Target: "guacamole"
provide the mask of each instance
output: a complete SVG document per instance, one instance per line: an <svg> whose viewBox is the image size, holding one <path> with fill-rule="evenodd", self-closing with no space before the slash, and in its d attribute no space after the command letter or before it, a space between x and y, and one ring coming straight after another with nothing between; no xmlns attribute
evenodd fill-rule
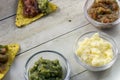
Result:
<svg viewBox="0 0 120 80"><path fill-rule="evenodd" d="M45 15L49 14L52 10L52 9L49 5L48 6L49 2L48 0L37 0L38 6L38 7L41 11L41 12L45 14L43 15Z"/></svg>
<svg viewBox="0 0 120 80"><path fill-rule="evenodd" d="M62 77L63 73L62 68L59 62L59 60L51 60L40 58L39 60L35 62L33 67L29 70L29 80L62 80Z"/></svg>

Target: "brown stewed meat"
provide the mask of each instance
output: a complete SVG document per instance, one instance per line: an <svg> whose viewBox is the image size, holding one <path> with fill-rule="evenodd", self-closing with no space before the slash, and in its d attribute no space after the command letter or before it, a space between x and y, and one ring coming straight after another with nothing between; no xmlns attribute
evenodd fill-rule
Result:
<svg viewBox="0 0 120 80"><path fill-rule="evenodd" d="M119 16L119 6L116 0L94 0L94 2L90 8L88 9L88 13L90 17L99 22L105 23L109 23L113 22L117 20Z"/></svg>
<svg viewBox="0 0 120 80"><path fill-rule="evenodd" d="M23 13L25 17L33 17L37 15L40 11L38 7L38 5L36 0L23 0L23 4L24 8Z"/></svg>

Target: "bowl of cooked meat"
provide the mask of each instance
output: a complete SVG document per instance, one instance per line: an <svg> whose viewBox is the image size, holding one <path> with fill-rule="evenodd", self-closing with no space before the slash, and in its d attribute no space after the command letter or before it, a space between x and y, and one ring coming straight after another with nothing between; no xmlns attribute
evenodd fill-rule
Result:
<svg viewBox="0 0 120 80"><path fill-rule="evenodd" d="M120 1L118 0L87 0L84 7L84 14L87 20L93 25L98 28L103 28L101 29L106 28L110 28L115 26L119 24L120 22L120 13L119 15L120 11Z"/></svg>

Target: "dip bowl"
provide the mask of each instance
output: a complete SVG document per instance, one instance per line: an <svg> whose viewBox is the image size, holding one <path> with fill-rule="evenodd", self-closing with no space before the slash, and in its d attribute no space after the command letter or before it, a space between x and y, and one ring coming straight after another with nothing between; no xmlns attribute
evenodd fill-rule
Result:
<svg viewBox="0 0 120 80"><path fill-rule="evenodd" d="M90 15L88 13L88 9L93 5L94 1L95 0L87 0L84 6L84 14L86 19L94 26L100 29L112 28L116 26L120 23L120 0L116 0L119 6L118 17L118 19L112 22L108 23L99 22L90 17Z"/></svg>
<svg viewBox="0 0 120 80"><path fill-rule="evenodd" d="M48 50L45 50L38 52L32 55L27 61L25 65L25 76L24 76L26 80L30 80L29 77L30 73L29 75L29 70L33 67L35 62L37 61L42 57L44 59L53 60L57 60L55 59L59 60L59 62L62 68L63 74L62 75L63 79L61 80L69 80L70 76L70 67L69 63L65 57L61 54L55 51Z"/></svg>
<svg viewBox="0 0 120 80"><path fill-rule="evenodd" d="M75 51L74 56L76 61L85 68L90 71L102 71L107 69L111 67L115 62L117 58L118 52L118 51L116 43L113 38L112 38L108 35L102 32L95 31L91 31L91 32L84 33L83 35L79 36L75 44L74 49L74 53ZM108 63L104 65L100 66L92 66L82 60L80 56L78 56L77 52L76 52L79 46L79 44L78 46L79 42L83 41L86 37L89 38L94 34L96 33L99 33L100 38L101 38L109 42L109 44L110 42L112 46L113 56L112 60Z"/></svg>

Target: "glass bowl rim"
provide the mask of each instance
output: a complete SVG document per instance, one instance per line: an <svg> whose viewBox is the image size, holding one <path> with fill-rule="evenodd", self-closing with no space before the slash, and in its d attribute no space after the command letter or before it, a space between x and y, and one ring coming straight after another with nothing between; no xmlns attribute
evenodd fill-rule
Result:
<svg viewBox="0 0 120 80"><path fill-rule="evenodd" d="M28 64L33 57L39 54L41 54L45 52L46 53L47 52L51 53L56 54L61 57L62 57L65 62L65 63L67 67L67 73L64 79L64 80L68 80L70 76L71 71L69 61L60 53L56 51L50 50L43 50L38 52L37 52L28 58L25 64L24 71L24 76L26 80L30 80L28 78L28 72L27 68Z"/></svg>
<svg viewBox="0 0 120 80"><path fill-rule="evenodd" d="M74 56L76 61L81 65L88 68L99 68L97 69L102 68L103 68L107 66L112 64L114 60L115 61L116 61L118 53L118 50L116 42L113 38L105 33L98 31L89 31L87 32L86 32L79 36L78 37L75 42L74 49ZM113 59L108 63L102 66L97 66L99 67L88 65L90 64L87 64L81 60L79 56L77 56L76 51L77 47L76 46L78 45L78 41L81 40L79 39L88 34L89 34L91 33L96 34L94 33L99 33L99 35L101 35L110 39L113 43L113 44L111 42L112 46L116 49L114 51L116 52L112 54L114 54L114 55ZM113 46L114 43L115 47Z"/></svg>

